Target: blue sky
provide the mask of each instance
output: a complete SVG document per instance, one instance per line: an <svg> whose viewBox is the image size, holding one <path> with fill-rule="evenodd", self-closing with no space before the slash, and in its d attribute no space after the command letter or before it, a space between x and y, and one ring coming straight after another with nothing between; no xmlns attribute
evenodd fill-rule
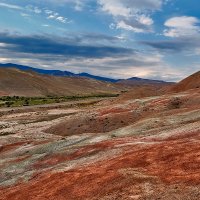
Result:
<svg viewBox="0 0 200 200"><path fill-rule="evenodd" d="M136 76L146 78L167 80L170 81L177 81L199 70L200 66L200 6L196 0L42 0L38 1L32 0L0 0L0 63L5 63L10 62L48 69L55 69L66 70L74 72L86 72L98 75L117 78L126 78Z"/></svg>

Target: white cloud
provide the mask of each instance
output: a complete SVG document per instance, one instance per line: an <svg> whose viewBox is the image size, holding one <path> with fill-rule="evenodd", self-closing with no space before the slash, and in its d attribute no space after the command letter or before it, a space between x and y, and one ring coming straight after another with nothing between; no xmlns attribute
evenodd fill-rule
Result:
<svg viewBox="0 0 200 200"><path fill-rule="evenodd" d="M20 12L19 14L23 17L31 17L31 16L33 13L37 15L41 15L42 17L42 13L44 16L45 14L47 19L53 19L62 23L68 23L72 22L72 21L65 17L60 15L60 14L51 10L44 8L40 8L36 6L30 5L28 5L25 7L24 8L17 5L4 3L0 3L0 7L5 7L11 9L19 10Z"/></svg>
<svg viewBox="0 0 200 200"><path fill-rule="evenodd" d="M39 8L35 6L29 5L27 7L26 5L26 10L33 13L37 14L41 14L42 12L43 11Z"/></svg>
<svg viewBox="0 0 200 200"><path fill-rule="evenodd" d="M152 25L154 22L151 18L143 14L141 15L136 15L133 17L126 19L122 19L117 22L115 26L116 29L122 29L135 32L138 33L152 32Z"/></svg>
<svg viewBox="0 0 200 200"><path fill-rule="evenodd" d="M101 6L103 11L108 13L112 15L113 16L122 16L129 17L131 13L131 9L130 8L125 6L123 3L118 0L100 0L98 1Z"/></svg>
<svg viewBox="0 0 200 200"><path fill-rule="evenodd" d="M54 15L50 15L46 18L49 19L55 19L57 17Z"/></svg>
<svg viewBox="0 0 200 200"><path fill-rule="evenodd" d="M113 17L116 22L116 28L119 28L135 32L151 32L152 30L153 19L149 16L154 11L161 9L162 3L163 5L164 0L112 0L98 0L98 4L101 6L101 10L104 12L109 14L113 16ZM112 24L111 28L115 27Z"/></svg>
<svg viewBox="0 0 200 200"><path fill-rule="evenodd" d="M47 15L47 19L52 19L58 21L62 23L70 23L71 21L64 17L59 15L60 14L51 10L46 9L45 11L44 9L44 13Z"/></svg>
<svg viewBox="0 0 200 200"><path fill-rule="evenodd" d="M133 15L131 14L137 13L143 11L143 12L146 11L150 10L151 11L160 9L162 5L162 0L122 0L98 0L98 3L102 6L102 10L114 16L120 16L129 17Z"/></svg>
<svg viewBox="0 0 200 200"><path fill-rule="evenodd" d="M0 47L7 47L7 44L5 43L0 43Z"/></svg>
<svg viewBox="0 0 200 200"><path fill-rule="evenodd" d="M67 19L63 17L60 16L55 19L61 22L64 23L68 22L67 21Z"/></svg>
<svg viewBox="0 0 200 200"><path fill-rule="evenodd" d="M17 5L4 3L0 3L0 7L6 7L7 8L19 10L23 10L23 8Z"/></svg>
<svg viewBox="0 0 200 200"><path fill-rule="evenodd" d="M43 11L48 15L52 14L54 12L52 11L47 9Z"/></svg>
<svg viewBox="0 0 200 200"><path fill-rule="evenodd" d="M23 17L30 17L30 15L26 13L21 13L19 14Z"/></svg>
<svg viewBox="0 0 200 200"><path fill-rule="evenodd" d="M134 76L138 77L156 79L172 81L176 81L181 79L185 76L184 72L177 69L172 66L166 64L163 60L163 56L157 53L150 54L139 52L132 55L121 57L120 58L114 57L97 58L89 59L91 58L85 59L81 59L73 58L68 60L63 63L62 69L66 68L64 67L69 65L73 72L77 73L82 72L86 72L102 76L105 76L105 72L109 77L118 78L129 78Z"/></svg>
<svg viewBox="0 0 200 200"><path fill-rule="evenodd" d="M74 1L75 5L75 7L74 7L76 11L82 11L84 6L84 2L79 0L75 0L77 1Z"/></svg>
<svg viewBox="0 0 200 200"><path fill-rule="evenodd" d="M138 15L138 21L142 24L149 26L153 24L154 23L152 19L149 17L144 15L140 15L139 17Z"/></svg>
<svg viewBox="0 0 200 200"><path fill-rule="evenodd" d="M118 29L122 29L130 31L133 31L137 33L141 33L145 31L144 30L139 28L137 28L126 23L127 22L121 21L117 23L116 28Z"/></svg>
<svg viewBox="0 0 200 200"><path fill-rule="evenodd" d="M164 30L164 35L168 37L181 37L198 35L200 32L200 25L199 27L200 20L195 17L187 16L179 16L181 17L176 17L170 18L170 19L166 21L164 25L169 28Z"/></svg>
<svg viewBox="0 0 200 200"><path fill-rule="evenodd" d="M53 0L44 0L44 1L53 3L54 4L62 4L60 5L65 4L72 4L75 10L78 11L82 11L84 8L87 2L92 1L90 0L55 0L57 1Z"/></svg>
<svg viewBox="0 0 200 200"><path fill-rule="evenodd" d="M50 27L50 25L46 24L41 25L44 27Z"/></svg>

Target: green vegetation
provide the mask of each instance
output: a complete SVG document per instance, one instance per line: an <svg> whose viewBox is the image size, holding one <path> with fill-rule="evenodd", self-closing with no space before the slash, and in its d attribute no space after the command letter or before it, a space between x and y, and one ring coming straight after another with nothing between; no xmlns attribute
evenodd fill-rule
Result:
<svg viewBox="0 0 200 200"><path fill-rule="evenodd" d="M89 99L92 98L101 98L112 97L116 97L120 94L92 94L94 95L79 96L81 95L73 96L56 96L38 97L32 97L14 96L6 96L0 97L0 107L16 107L27 106L40 105L56 103L60 103L69 101Z"/></svg>

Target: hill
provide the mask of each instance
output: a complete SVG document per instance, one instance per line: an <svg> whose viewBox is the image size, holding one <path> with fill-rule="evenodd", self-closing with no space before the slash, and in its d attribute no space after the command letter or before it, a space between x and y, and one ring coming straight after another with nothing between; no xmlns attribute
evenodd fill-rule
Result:
<svg viewBox="0 0 200 200"><path fill-rule="evenodd" d="M89 95L93 94L114 93L118 93L125 88L124 87L120 87L112 83L104 82L86 78L80 77L64 77L48 75L42 75L35 72L29 71L24 71L14 68L0 68L0 94L4 94L12 96L16 95L17 96L33 96L62 95Z"/></svg>
<svg viewBox="0 0 200 200"><path fill-rule="evenodd" d="M122 93L115 101L116 103L120 103L129 100L138 99L147 97L158 96L163 94L164 92L161 90L166 87L167 86L165 86L161 84L156 84L154 85L148 85L136 86L131 89L125 93Z"/></svg>
<svg viewBox="0 0 200 200"><path fill-rule="evenodd" d="M170 87L169 91L172 92L180 92L192 89L200 88L200 71L197 72L188 77L184 79L178 83L171 87Z"/></svg>

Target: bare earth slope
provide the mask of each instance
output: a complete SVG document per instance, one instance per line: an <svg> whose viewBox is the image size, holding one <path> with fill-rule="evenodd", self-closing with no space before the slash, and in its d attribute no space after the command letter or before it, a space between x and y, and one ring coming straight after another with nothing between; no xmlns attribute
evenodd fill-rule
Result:
<svg viewBox="0 0 200 200"><path fill-rule="evenodd" d="M134 99L138 99L146 97L157 96L164 94L164 90L167 86L167 83L166 85L159 84L155 84L157 85L147 85L135 86L130 90L125 93L121 94L115 101L116 102L122 102L126 100ZM168 86L169 87L172 85L170 84Z"/></svg>
<svg viewBox="0 0 200 200"><path fill-rule="evenodd" d="M176 199L187 200L200 200L200 95L200 90L196 89L180 93L137 99L130 99L108 105L104 102L85 107L83 104L60 108L50 107L28 110L18 112L17 108L1 112L0 123L0 166L1 170L0 185L0 200L46 200L130 200L172 200Z"/></svg>
<svg viewBox="0 0 200 200"><path fill-rule="evenodd" d="M79 78L62 77L54 76L42 75L32 72L27 72L21 71L17 69L10 69L0 68L0 95L5 95L15 96L13 95L22 96L35 96L58 95L85 95L89 94L110 93L117 93L124 89L124 87L116 86L115 84L98 81L94 80L95 79Z"/></svg>
<svg viewBox="0 0 200 200"><path fill-rule="evenodd" d="M178 92L185 91L191 89L200 88L200 71L198 71L198 72L188 77L177 84L171 87L169 91L172 92Z"/></svg>

